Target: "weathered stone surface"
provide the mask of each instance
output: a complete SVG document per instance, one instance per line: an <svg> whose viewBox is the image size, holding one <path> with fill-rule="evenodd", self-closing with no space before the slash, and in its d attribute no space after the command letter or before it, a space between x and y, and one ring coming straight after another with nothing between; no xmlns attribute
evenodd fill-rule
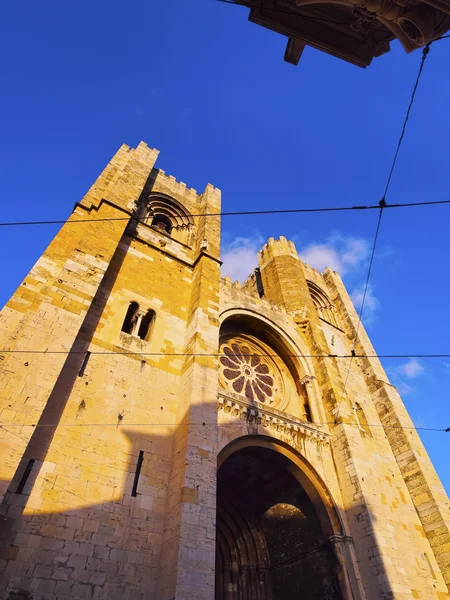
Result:
<svg viewBox="0 0 450 600"><path fill-rule="evenodd" d="M220 474L228 474L249 500L241 536L278 564L260 580L276 593L302 589L327 598L447 598L450 575L448 499L416 433L397 426L411 426L407 412L376 358L357 358L352 360L344 397L342 391L350 363L349 356L355 340L358 317L339 276L328 269L323 275L300 261L292 241L270 239L259 254L259 269L242 285L220 278L220 216L208 216L220 212L220 192L209 184L201 195L153 166L158 152L141 143L135 150L123 145L0 314L0 349L16 351L1 353L0 418L1 485L0 590L3 598L155 599L213 599L216 580L219 599L224 578L216 578L216 533L219 551L238 541L233 532L224 543L223 510L227 491ZM355 343L358 356L375 354L362 325ZM131 302L139 304L130 332L121 331ZM169 219L168 231L151 223L156 213ZM155 313L144 335L139 327L150 310ZM243 578L237 575L231 584L237 593ZM280 491L270 489L271 478L280 482ZM271 466L264 476L262 455ZM216 524L216 501L221 507Z"/></svg>

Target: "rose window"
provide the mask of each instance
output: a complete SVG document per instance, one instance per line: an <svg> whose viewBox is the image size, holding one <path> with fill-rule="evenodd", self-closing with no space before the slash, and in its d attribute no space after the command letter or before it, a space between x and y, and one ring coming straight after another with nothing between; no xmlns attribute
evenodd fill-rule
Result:
<svg viewBox="0 0 450 600"><path fill-rule="evenodd" d="M259 356L246 345L240 345L236 343L232 343L231 345L223 347L223 352L225 356L221 356L220 361L223 368L222 373L224 378L234 391L245 396L250 401L257 400L261 402L273 402L274 384L274 379L269 373L269 367Z"/></svg>

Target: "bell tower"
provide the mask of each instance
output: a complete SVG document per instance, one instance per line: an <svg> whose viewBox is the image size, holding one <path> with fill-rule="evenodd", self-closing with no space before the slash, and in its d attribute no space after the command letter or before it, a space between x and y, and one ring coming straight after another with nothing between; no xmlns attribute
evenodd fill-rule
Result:
<svg viewBox="0 0 450 600"><path fill-rule="evenodd" d="M2 556L17 564L28 564L18 579L12 569L1 585L22 597L39 592L49 597L111 597L125 585L139 597L174 598L193 597L189 575L202 564L200 577L205 597L210 598L214 585L214 545L216 441L217 352L220 268L220 191L209 184L201 194L154 167L158 152L141 142L137 148L121 147L1 312L2 386L1 472ZM106 563L125 574L122 578L105 572ZM195 520L196 551L191 553L192 529Z"/></svg>

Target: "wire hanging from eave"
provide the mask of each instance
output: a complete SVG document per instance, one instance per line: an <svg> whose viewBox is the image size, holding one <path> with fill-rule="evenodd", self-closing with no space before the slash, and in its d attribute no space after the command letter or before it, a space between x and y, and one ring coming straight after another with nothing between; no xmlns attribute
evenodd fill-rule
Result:
<svg viewBox="0 0 450 600"><path fill-rule="evenodd" d="M416 93L423 70L426 59L429 53L432 42L428 42L422 52L422 57L419 69L413 89L399 139L385 187L383 198L385 200L389 189L392 177L405 133L410 114L414 101Z"/></svg>

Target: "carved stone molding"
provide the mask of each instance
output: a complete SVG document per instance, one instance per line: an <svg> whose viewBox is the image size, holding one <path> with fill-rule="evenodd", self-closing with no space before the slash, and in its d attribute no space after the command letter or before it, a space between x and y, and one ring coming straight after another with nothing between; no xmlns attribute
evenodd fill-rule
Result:
<svg viewBox="0 0 450 600"><path fill-rule="evenodd" d="M293 416L282 412L272 408L257 406L247 402L241 398L235 398L226 394L218 393L218 410L230 414L240 420L245 421L250 424L259 425L272 428L287 435L296 442L302 437L309 437L326 444L330 442L330 436L312 423L302 421Z"/></svg>
<svg viewBox="0 0 450 600"><path fill-rule="evenodd" d="M313 380L316 380L316 376L306 375L300 381L302 385L306 386L312 383Z"/></svg>
<svg viewBox="0 0 450 600"><path fill-rule="evenodd" d="M353 537L348 535L343 535L335 534L331 536L330 535L329 540L333 545L344 542L353 544Z"/></svg>

